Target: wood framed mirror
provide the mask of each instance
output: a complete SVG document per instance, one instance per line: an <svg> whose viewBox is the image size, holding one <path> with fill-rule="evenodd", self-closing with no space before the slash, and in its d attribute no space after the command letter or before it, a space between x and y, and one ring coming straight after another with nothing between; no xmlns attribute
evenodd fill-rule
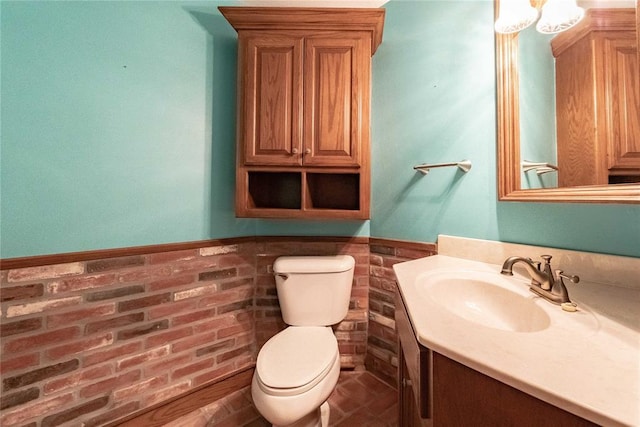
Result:
<svg viewBox="0 0 640 427"><path fill-rule="evenodd" d="M566 187L523 189L522 181L520 117L520 86L518 33L512 34L496 34L497 123L498 185L498 198L502 201L594 203L627 203L640 204L640 182L611 184L566 186ZM640 103L640 68L640 54L636 53L635 78L635 95L634 102ZM638 8L636 5L634 29L640 28ZM636 147L640 147L639 135L632 144ZM499 0L495 0L496 20L498 14Z"/></svg>

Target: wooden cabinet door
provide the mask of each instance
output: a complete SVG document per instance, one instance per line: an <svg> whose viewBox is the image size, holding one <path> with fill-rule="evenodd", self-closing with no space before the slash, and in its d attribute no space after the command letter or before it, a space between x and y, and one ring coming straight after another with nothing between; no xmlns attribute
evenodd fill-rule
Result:
<svg viewBox="0 0 640 427"><path fill-rule="evenodd" d="M631 9L591 9L583 25L560 34L552 39L552 50L556 59L556 102L558 182L558 186L604 185L614 183L637 182L640 177L640 68L635 27L635 12Z"/></svg>
<svg viewBox="0 0 640 427"><path fill-rule="evenodd" d="M302 157L302 116L303 98L302 69L303 37L275 31L243 31L239 36L239 56L241 63L239 67L240 93L240 109L238 129L244 153L243 163L247 165L300 165Z"/></svg>
<svg viewBox="0 0 640 427"><path fill-rule="evenodd" d="M640 103L637 77L640 72L638 61L636 41L634 32L616 32L609 37L605 36L603 45L604 59L603 82L607 96L608 104L613 106L609 112L608 147L608 166L611 171L634 169L633 175L640 175Z"/></svg>
<svg viewBox="0 0 640 427"><path fill-rule="evenodd" d="M433 357L433 387L434 411L433 426L496 427L546 427L550 426L567 427L598 427L594 423L566 411L481 373L453 360L434 352Z"/></svg>
<svg viewBox="0 0 640 427"><path fill-rule="evenodd" d="M606 148L601 146L601 142L605 119L599 115L595 101L598 89L596 83L598 74L596 68L597 59L593 54L593 37L588 36L573 43L556 58L556 100L557 144L558 186L565 187L587 185L606 185L608 181L608 171L606 161Z"/></svg>
<svg viewBox="0 0 640 427"><path fill-rule="evenodd" d="M304 73L305 85L304 102L305 106L304 125L304 165L356 167L361 166L363 152L368 152L369 147L363 143L369 140L370 76L371 38L367 33L351 32L327 32L307 37L305 41L305 56Z"/></svg>
<svg viewBox="0 0 640 427"><path fill-rule="evenodd" d="M241 217L270 218L370 219L370 121L371 57L382 40L385 11L381 8L341 9L337 8L218 7L221 13L238 33L238 100L236 175L236 216Z"/></svg>

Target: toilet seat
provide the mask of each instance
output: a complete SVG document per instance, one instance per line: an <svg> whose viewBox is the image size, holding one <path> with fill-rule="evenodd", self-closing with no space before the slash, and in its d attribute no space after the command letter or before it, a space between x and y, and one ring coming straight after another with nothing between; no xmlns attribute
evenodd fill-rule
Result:
<svg viewBox="0 0 640 427"><path fill-rule="evenodd" d="M265 393L275 396L291 396L303 393L314 387L326 377L339 356L337 341L331 327L301 326L290 326L277 334L265 343L258 355L256 366L256 376L260 387Z"/></svg>

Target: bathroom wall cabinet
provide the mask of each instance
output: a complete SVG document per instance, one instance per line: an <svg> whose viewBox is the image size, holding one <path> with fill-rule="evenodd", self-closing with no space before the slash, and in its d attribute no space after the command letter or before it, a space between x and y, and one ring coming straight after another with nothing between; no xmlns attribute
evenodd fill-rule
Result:
<svg viewBox="0 0 640 427"><path fill-rule="evenodd" d="M219 7L220 11L238 32L238 115L236 181L236 213L237 217L368 219L370 214L370 123L371 58L381 41L385 9L366 9Z"/></svg>
<svg viewBox="0 0 640 427"><path fill-rule="evenodd" d="M552 51L556 60L556 101L559 179L559 187L596 184L602 185L626 182L640 182L640 84L634 9L591 9L582 23L570 30L560 34L551 41Z"/></svg>
<svg viewBox="0 0 640 427"><path fill-rule="evenodd" d="M423 346L417 341L401 296L397 293L395 313L399 352L399 425L403 427L432 426L496 426L546 427L550 425L567 427L574 426L595 426L597 425L536 398L483 374Z"/></svg>

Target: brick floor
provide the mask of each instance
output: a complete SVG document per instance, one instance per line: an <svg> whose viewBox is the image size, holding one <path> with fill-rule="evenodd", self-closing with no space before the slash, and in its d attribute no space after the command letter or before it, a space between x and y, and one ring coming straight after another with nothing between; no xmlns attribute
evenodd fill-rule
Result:
<svg viewBox="0 0 640 427"><path fill-rule="evenodd" d="M377 378L372 374L366 371L341 371L337 386L329 398L330 411L330 427L398 427L398 406L396 389ZM271 427L269 423L257 412L252 402L250 388L246 387L224 398L165 425L165 427Z"/></svg>

